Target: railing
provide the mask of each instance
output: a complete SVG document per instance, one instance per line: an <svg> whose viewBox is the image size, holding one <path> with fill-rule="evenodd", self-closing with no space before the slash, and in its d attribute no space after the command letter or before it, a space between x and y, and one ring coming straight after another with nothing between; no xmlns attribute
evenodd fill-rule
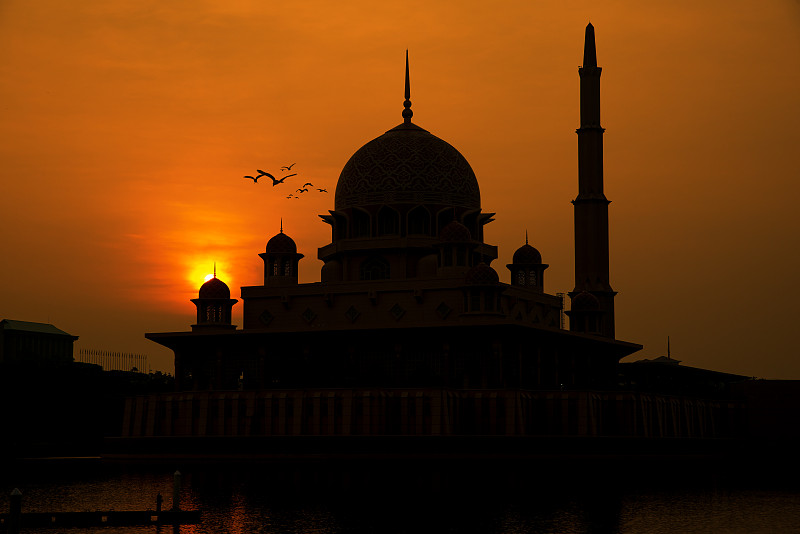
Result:
<svg viewBox="0 0 800 534"><path fill-rule="evenodd" d="M111 351L92 349L79 349L77 356L75 356L75 361L92 364L99 365L106 371L112 370L121 371L147 372L147 355L141 354Z"/></svg>

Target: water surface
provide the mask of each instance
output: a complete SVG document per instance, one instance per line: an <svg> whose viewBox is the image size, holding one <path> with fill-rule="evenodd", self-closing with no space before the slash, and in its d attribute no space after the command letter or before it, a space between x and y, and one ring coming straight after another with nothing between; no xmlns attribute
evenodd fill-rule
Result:
<svg viewBox="0 0 800 534"><path fill-rule="evenodd" d="M73 534L100 532L107 534L169 532L201 534L209 533L361 533L476 532L492 534L533 533L667 533L682 532L735 533L800 532L800 491L793 478L737 472L735 466L649 462L635 465L604 460L549 459L532 461L444 461L210 462L110 463L97 460L65 461L26 461L4 466L0 475L0 510L8 510L8 496L15 486L23 492L23 512L154 509L158 492L164 496L164 509L171 507L173 471L182 471L181 504L183 509L200 509L203 515L201 524L158 528L154 526L68 530Z"/></svg>

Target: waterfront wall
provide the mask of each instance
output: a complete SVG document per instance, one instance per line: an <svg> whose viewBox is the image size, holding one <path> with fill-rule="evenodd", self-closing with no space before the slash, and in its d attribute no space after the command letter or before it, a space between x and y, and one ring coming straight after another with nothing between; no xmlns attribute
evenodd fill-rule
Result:
<svg viewBox="0 0 800 534"><path fill-rule="evenodd" d="M146 395L126 398L121 437L180 437L245 436L422 435L595 436L662 438L718 438L737 437L741 434L744 405L738 401L627 392L492 390L424 389L320 389L253 391L217 391Z"/></svg>

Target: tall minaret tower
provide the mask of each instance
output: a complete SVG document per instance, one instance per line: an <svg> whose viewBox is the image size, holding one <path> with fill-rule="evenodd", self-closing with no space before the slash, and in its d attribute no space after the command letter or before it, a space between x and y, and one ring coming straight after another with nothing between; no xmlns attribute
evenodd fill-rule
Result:
<svg viewBox="0 0 800 534"><path fill-rule="evenodd" d="M616 293L609 283L609 259L608 202L603 191L603 129L600 123L600 84L601 68L597 66L594 27L590 24L586 26L583 65L578 69L580 80L580 127L577 131L578 137L578 197L572 201L574 208L575 256L575 287L569 294L572 304L570 314L570 330L595 334L615 338L614 299Z"/></svg>

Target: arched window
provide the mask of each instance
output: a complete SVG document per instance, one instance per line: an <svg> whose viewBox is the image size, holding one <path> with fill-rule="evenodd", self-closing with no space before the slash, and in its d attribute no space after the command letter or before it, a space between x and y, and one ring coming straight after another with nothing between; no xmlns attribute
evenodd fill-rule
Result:
<svg viewBox="0 0 800 534"><path fill-rule="evenodd" d="M273 268L272 272L273 276L278 276L279 274L279 266L280 262L277 260L273 260Z"/></svg>
<svg viewBox="0 0 800 534"><path fill-rule="evenodd" d="M422 206L417 206L408 213L408 235L430 235L430 215L426 208Z"/></svg>
<svg viewBox="0 0 800 534"><path fill-rule="evenodd" d="M292 264L291 260L287 260L285 263L284 275L287 276L291 276L292 274Z"/></svg>
<svg viewBox="0 0 800 534"><path fill-rule="evenodd" d="M521 270L517 272L517 285L522 286L524 286L526 281L525 278L525 272Z"/></svg>
<svg viewBox="0 0 800 534"><path fill-rule="evenodd" d="M370 237L371 234L370 229L370 217L368 213L358 209L354 209L352 217L353 220L352 225L352 238L366 237Z"/></svg>
<svg viewBox="0 0 800 534"><path fill-rule="evenodd" d="M372 257L363 262L360 269L360 280L375 280L388 279L390 276L390 266L387 260L380 257Z"/></svg>
<svg viewBox="0 0 800 534"><path fill-rule="evenodd" d="M377 234L378 236L399 234L399 215L397 211L387 206L384 206L379 209L377 219Z"/></svg>
<svg viewBox="0 0 800 534"><path fill-rule="evenodd" d="M528 277L528 285L532 286L536 286L537 282L536 273L537 272L533 270L529 270Z"/></svg>

